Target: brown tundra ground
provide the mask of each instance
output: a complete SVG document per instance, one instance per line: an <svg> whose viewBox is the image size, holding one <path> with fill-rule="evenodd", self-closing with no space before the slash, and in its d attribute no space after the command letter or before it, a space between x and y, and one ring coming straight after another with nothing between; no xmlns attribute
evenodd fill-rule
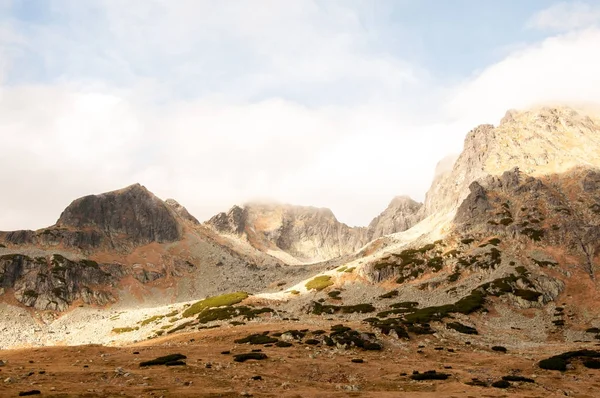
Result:
<svg viewBox="0 0 600 398"><path fill-rule="evenodd" d="M385 337L382 351L369 351L314 345L293 341L291 347L237 344L233 340L269 330L270 335L293 329L328 330L335 323L324 321L317 327L291 322L266 323L197 331L160 338L120 347L86 346L31 348L0 351L4 364L1 369L0 397L11 397L37 389L43 397L236 397L244 396L265 397L516 397L600 397L600 370L589 369L574 360L565 372L543 370L538 367L539 360L567 351L597 348L594 343L554 344L517 352L497 352L474 341L470 344L437 339L431 336L419 336L410 340L401 340ZM140 362L175 353L186 355L185 366L159 366L141 367ZM447 380L411 380L414 370L421 373L432 370L449 375ZM496 388L489 385L508 375L528 377L532 382L510 382L509 388ZM242 363L234 361L234 355L259 350L268 356L263 360L249 360ZM364 331L364 324L347 323L352 328ZM489 386L468 385L474 378ZM363 359L363 363L354 363L352 359Z"/></svg>

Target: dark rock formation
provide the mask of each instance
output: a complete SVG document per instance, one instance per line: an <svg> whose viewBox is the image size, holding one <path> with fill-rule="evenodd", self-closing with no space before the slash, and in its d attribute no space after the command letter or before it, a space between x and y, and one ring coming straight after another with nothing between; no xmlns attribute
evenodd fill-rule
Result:
<svg viewBox="0 0 600 398"><path fill-rule="evenodd" d="M99 230L112 241L125 238L139 244L154 242L165 242L178 240L181 235L181 230L173 211L161 200L139 184L135 184L124 189L97 195L91 195L76 200L64 210L56 224L57 227L68 227L78 229L93 228Z"/></svg>

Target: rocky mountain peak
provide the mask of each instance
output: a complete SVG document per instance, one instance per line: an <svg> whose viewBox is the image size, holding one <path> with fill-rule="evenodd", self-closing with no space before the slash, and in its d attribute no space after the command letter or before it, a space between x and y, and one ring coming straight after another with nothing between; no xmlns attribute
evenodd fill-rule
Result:
<svg viewBox="0 0 600 398"><path fill-rule="evenodd" d="M373 240L386 235L407 230L417 223L421 219L418 213L422 206L422 203L417 202L407 196L398 196L393 199L385 210L378 216L373 219L369 225L369 240Z"/></svg>
<svg viewBox="0 0 600 398"><path fill-rule="evenodd" d="M522 172L533 176L564 172L579 165L600 167L600 159L597 155L600 151L600 123L582 112L566 107L544 107L524 111L508 111L497 128L488 124L481 125L470 131L465 138L464 149L454 165L451 172L440 178L435 179L425 201L423 216L428 216L437 212L445 212L456 208L469 193L469 186L472 182L489 175L498 175L517 166Z"/></svg>
<svg viewBox="0 0 600 398"><path fill-rule="evenodd" d="M92 228L112 238L116 238L121 235L138 243L173 241L178 240L181 235L180 226L176 217L176 213L164 202L153 194L140 184L135 184L122 189L97 195L89 195L75 200L65 209L56 223L56 227L62 227L78 229Z"/></svg>

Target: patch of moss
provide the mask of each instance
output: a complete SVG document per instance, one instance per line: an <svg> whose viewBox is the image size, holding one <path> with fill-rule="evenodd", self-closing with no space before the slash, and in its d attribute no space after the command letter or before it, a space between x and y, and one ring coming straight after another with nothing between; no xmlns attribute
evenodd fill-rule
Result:
<svg viewBox="0 0 600 398"><path fill-rule="evenodd" d="M246 343L254 345L265 344L269 344L276 343L279 341L277 338L271 337L265 334L252 334L248 336L240 339L234 340L234 343L239 344L246 344Z"/></svg>
<svg viewBox="0 0 600 398"><path fill-rule="evenodd" d="M503 376L502 379L503 380L510 382L520 382L531 383L535 383L535 381L533 379L521 376L515 375L506 375L508 376Z"/></svg>
<svg viewBox="0 0 600 398"><path fill-rule="evenodd" d="M183 317L189 317L194 316L198 314L204 310L210 308L233 305L239 303L247 298L249 294L245 292L236 292L232 293L224 294L219 296L209 297L203 300L197 302L193 304L189 307L182 313Z"/></svg>
<svg viewBox="0 0 600 398"><path fill-rule="evenodd" d="M306 283L305 287L309 290L313 290L320 291L332 285L333 285L333 281L331 281L331 276L327 275L322 275L314 278L310 281Z"/></svg>
<svg viewBox="0 0 600 398"><path fill-rule="evenodd" d="M347 268L347 266L343 266L339 268L338 267L337 272L344 272Z"/></svg>
<svg viewBox="0 0 600 398"><path fill-rule="evenodd" d="M419 303L418 302L408 301L404 301L406 302L401 302L395 303L390 305L391 308L406 308L413 309L419 305Z"/></svg>
<svg viewBox="0 0 600 398"><path fill-rule="evenodd" d="M458 322L451 322L453 323L449 323L445 326L448 328L456 331L463 334L477 335L478 333L479 332L475 328L464 325Z"/></svg>
<svg viewBox="0 0 600 398"><path fill-rule="evenodd" d="M428 267L432 268L436 272L440 271L443 267L443 261L442 257L436 256L437 257L430 258L427 262Z"/></svg>
<svg viewBox="0 0 600 398"><path fill-rule="evenodd" d="M142 327L154 322L158 321L164 318L166 316L162 315L156 315L148 318L139 322L139 323Z"/></svg>
<svg viewBox="0 0 600 398"><path fill-rule="evenodd" d="M234 359L232 359L236 362L244 362L248 360L263 360L268 358L266 354L262 353L254 352L250 353L246 353L234 355Z"/></svg>
<svg viewBox="0 0 600 398"><path fill-rule="evenodd" d="M557 357L552 357L539 361L538 365L541 369L561 371L566 371L568 362L563 358Z"/></svg>
<svg viewBox="0 0 600 398"><path fill-rule="evenodd" d="M353 273L356 268L357 267L351 267L347 268L344 272L347 273Z"/></svg>
<svg viewBox="0 0 600 398"><path fill-rule="evenodd" d="M167 331L167 334L171 334L184 329L191 325L192 325L193 321L187 321L189 322L185 322Z"/></svg>
<svg viewBox="0 0 600 398"><path fill-rule="evenodd" d="M289 293L293 295L298 295L301 293L297 290L291 290Z"/></svg>
<svg viewBox="0 0 600 398"><path fill-rule="evenodd" d="M160 365L166 365L173 362L180 361L187 358L185 355L179 354L170 354L170 355L159 357L152 360L140 362L140 367L144 367Z"/></svg>
<svg viewBox="0 0 600 398"><path fill-rule="evenodd" d="M430 370L432 371L427 371L423 373L415 372L410 376L410 379L417 381L434 380L444 380L448 379L450 375L448 374L442 373L438 373L434 370Z"/></svg>
<svg viewBox="0 0 600 398"><path fill-rule="evenodd" d="M345 306L325 305L321 304L317 302L314 302L313 305L312 313L317 315L326 314L333 314L339 312L347 314L356 313L367 313L375 311L375 307L370 304L361 304Z"/></svg>
<svg viewBox="0 0 600 398"><path fill-rule="evenodd" d="M400 294L399 293L397 290L393 290L380 296L378 297L381 299L387 299L391 298L396 297Z"/></svg>
<svg viewBox="0 0 600 398"><path fill-rule="evenodd" d="M120 334L122 333L126 333L138 330L140 328L138 327L123 327L119 328L113 328L112 331L114 333Z"/></svg>

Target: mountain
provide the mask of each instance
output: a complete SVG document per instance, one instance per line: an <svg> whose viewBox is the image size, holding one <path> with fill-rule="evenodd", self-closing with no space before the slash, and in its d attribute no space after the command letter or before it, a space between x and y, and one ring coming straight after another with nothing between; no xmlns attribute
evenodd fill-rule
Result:
<svg viewBox="0 0 600 398"><path fill-rule="evenodd" d="M456 209L469 193L469 186L472 182L490 175L498 175L517 166L524 173L534 176L563 173L577 166L600 167L600 159L597 155L600 150L600 121L596 118L567 107L544 107L520 112L512 110L508 111L497 127L487 124L479 126L469 132L465 140L464 149L454 164L451 171L436 179L429 191L423 207L423 217Z"/></svg>
<svg viewBox="0 0 600 398"><path fill-rule="evenodd" d="M420 220L417 214L422 205L402 195L393 199L388 208L373 220L368 227L350 227L338 221L330 209L266 203L250 203L242 207L234 206L226 213L219 213L205 223L219 233L248 243L256 249L277 257L290 264L307 263L316 263L353 255L369 242L385 235L407 230Z"/></svg>
<svg viewBox="0 0 600 398"><path fill-rule="evenodd" d="M235 206L226 213L221 213L208 220L206 224L220 233L237 236L248 242L252 247L280 258L287 262L298 263L315 263L349 255L359 250L368 241L368 232L366 228L352 228L338 221L330 209L274 204L251 203L242 208Z"/></svg>
<svg viewBox="0 0 600 398"><path fill-rule="evenodd" d="M396 196L391 202L387 208L378 216L372 220L368 227L369 237L369 241L377 239L383 236L407 230L419 222L421 218L419 214L422 204L417 202L406 196Z"/></svg>
<svg viewBox="0 0 600 398"><path fill-rule="evenodd" d="M211 230L203 226L182 206L172 199L164 202L138 183L116 191L83 197L74 201L63 211L55 225L35 231L0 232L0 275L1 299L10 301L12 296L19 303L41 310L64 310L79 304L102 306L112 303L123 305L162 303L190 299L198 296L234 290L265 290L274 281L303 276L309 269L289 269L281 267L281 261L253 248L233 246Z"/></svg>
<svg viewBox="0 0 600 398"><path fill-rule="evenodd" d="M590 348L600 337L598 272L600 268L600 122L594 116L565 107L509 111L498 126L482 125L467 133L460 157L441 160L423 204L399 196L367 227L350 227L338 221L329 209L253 202L221 213L201 225L177 202L160 200L140 186L77 200L63 212L56 225L42 230L0 233L0 274L3 291L1 309L10 308L5 317L26 325L30 317L13 315L23 306L65 312L62 318L37 327L54 334L10 335L10 346L69 340L75 344L127 342L183 331L224 340L233 327L252 333L245 341L280 343L284 340L304 340L303 349L328 351L396 349L398 339L408 342L402 346L419 354L413 360L419 363L431 353L436 359L487 352L494 346L512 360L527 350L556 353L557 347ZM87 327L98 319L93 338L83 332L68 337L58 326ZM142 312L132 308L142 303L147 307ZM213 336L208 328L224 327ZM177 341L192 342L187 334ZM369 362L381 359L369 354Z"/></svg>

